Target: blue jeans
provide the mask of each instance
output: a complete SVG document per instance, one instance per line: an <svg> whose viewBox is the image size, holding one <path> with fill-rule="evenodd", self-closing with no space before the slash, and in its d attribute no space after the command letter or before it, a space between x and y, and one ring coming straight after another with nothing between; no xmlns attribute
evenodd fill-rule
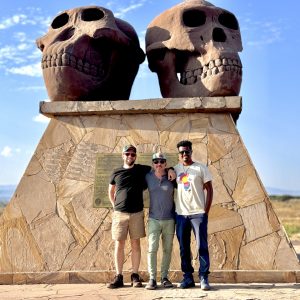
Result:
<svg viewBox="0 0 300 300"><path fill-rule="evenodd" d="M208 247L207 236L207 231L208 215L204 213L193 215L184 216L182 215L176 215L176 233L180 247L181 265L182 272L184 273L184 279L189 278L193 279L193 275L194 269L191 263L191 249L190 245L191 241L191 230L193 229L197 245L199 260L200 265L198 274L200 279L202 277L207 278L209 271L210 264Z"/></svg>

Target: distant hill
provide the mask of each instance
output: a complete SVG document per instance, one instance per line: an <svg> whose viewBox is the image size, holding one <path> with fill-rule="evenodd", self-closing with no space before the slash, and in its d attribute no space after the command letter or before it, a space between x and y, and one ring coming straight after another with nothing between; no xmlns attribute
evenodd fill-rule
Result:
<svg viewBox="0 0 300 300"><path fill-rule="evenodd" d="M9 201L13 194L16 188L16 185L0 185L0 202L8 203L7 202Z"/></svg>
<svg viewBox="0 0 300 300"><path fill-rule="evenodd" d="M300 190L296 191L298 190L287 190L275 188L270 187L266 187L267 193L270 195L288 195L298 197L300 197Z"/></svg>

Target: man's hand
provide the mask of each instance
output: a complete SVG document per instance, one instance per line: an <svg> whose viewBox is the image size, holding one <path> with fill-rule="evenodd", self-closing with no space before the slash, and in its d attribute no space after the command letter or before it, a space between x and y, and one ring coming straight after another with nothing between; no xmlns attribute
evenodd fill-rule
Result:
<svg viewBox="0 0 300 300"><path fill-rule="evenodd" d="M168 178L171 182L172 181L176 179L176 174L174 170L173 169L169 169L168 172Z"/></svg>
<svg viewBox="0 0 300 300"><path fill-rule="evenodd" d="M109 198L111 203L114 209L115 202L115 198L116 186L114 185L109 184L108 193Z"/></svg>

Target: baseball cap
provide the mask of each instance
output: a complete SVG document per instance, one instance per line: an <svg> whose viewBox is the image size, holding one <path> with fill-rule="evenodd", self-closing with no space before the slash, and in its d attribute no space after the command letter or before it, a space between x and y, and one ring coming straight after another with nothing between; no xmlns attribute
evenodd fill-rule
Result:
<svg viewBox="0 0 300 300"><path fill-rule="evenodd" d="M166 158L167 160L166 155L162 154L164 153L158 152L156 154L155 152L152 156L152 160L157 159L162 159L166 160Z"/></svg>
<svg viewBox="0 0 300 300"><path fill-rule="evenodd" d="M136 153L136 147L130 144L131 145L125 145L123 148L122 153L126 152L130 150L131 150Z"/></svg>

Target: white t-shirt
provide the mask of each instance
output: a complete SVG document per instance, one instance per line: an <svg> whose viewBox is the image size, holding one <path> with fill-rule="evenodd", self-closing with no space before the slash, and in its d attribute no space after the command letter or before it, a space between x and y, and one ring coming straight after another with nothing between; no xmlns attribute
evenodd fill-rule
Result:
<svg viewBox="0 0 300 300"><path fill-rule="evenodd" d="M207 167L203 164L198 162L194 162L191 166L185 166L181 163L177 164L174 168L176 173L176 178L178 186L177 191L177 199L175 199L175 209L177 214L182 215L190 215L197 214L205 212L205 200L206 202L203 186L205 183L211 181L212 177Z"/></svg>

